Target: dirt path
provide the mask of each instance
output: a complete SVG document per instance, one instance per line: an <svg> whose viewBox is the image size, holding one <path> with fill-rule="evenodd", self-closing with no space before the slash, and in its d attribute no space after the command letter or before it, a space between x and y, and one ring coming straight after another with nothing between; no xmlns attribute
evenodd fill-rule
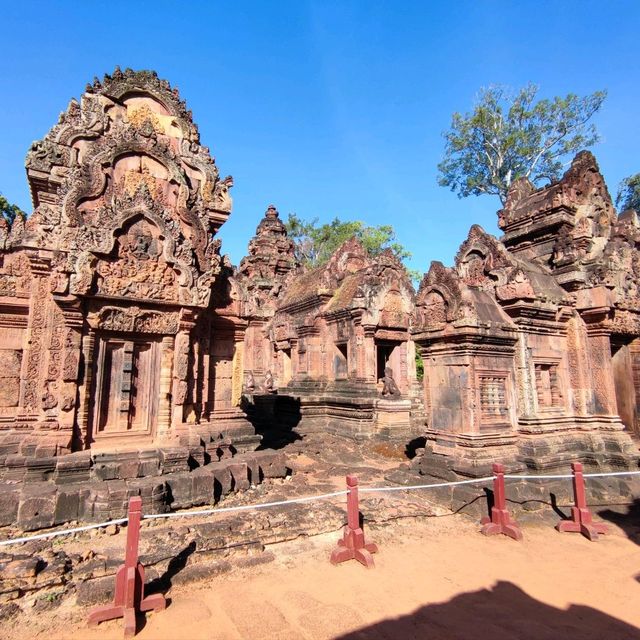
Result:
<svg viewBox="0 0 640 640"><path fill-rule="evenodd" d="M525 528L525 540L520 544L503 537L486 538L478 533L478 525L462 515L399 523L368 533L380 546L375 569L368 571L353 561L334 568L327 560L336 538L334 534L274 546L275 562L240 570L195 584L170 589L171 604L165 612L150 614L137 637L141 640L211 639L254 640L343 638L348 639L517 639L538 640L566 638L619 640L640 638L640 546L617 527L595 544L578 535L557 533L550 527L532 526ZM84 622L85 612L65 602L59 609L33 616L28 628L5 626L0 635L9 640L40 638L106 640L123 638L121 622L113 621L88 630Z"/></svg>

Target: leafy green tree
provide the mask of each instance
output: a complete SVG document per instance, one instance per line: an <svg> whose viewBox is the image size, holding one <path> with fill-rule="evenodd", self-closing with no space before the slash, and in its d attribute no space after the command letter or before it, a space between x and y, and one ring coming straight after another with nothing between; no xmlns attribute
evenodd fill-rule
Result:
<svg viewBox="0 0 640 640"><path fill-rule="evenodd" d="M343 243L354 236L360 241L371 256L378 255L387 249L391 250L399 260L403 262L411 257L411 253L397 242L395 232L391 225L368 226L361 221L351 221L343 222L336 217L329 223L319 225L317 218L307 221L302 220L295 214L289 214L286 224L288 235L294 240L296 256L301 263L312 268L326 263L335 250L339 248ZM416 271L408 270L409 276L415 281L422 276Z"/></svg>
<svg viewBox="0 0 640 640"><path fill-rule="evenodd" d="M634 209L635 211L640 213L640 173L627 177L620 183L616 200L616 205L619 211L623 211L629 209Z"/></svg>
<svg viewBox="0 0 640 640"><path fill-rule="evenodd" d="M594 125L587 123L601 107L606 96L606 91L597 91L583 98L574 94L535 101L538 86L530 84L516 92L501 86L492 86L481 90L473 112L465 114L454 113L450 130L444 133L446 142L444 158L438 166L440 185L449 187L460 197L485 194L497 195L504 205L510 185L518 178L526 177L534 184L543 180L554 181L560 177L563 166L562 158L593 145L600 140Z"/></svg>
<svg viewBox="0 0 640 640"><path fill-rule="evenodd" d="M16 204L11 204L7 201L5 197L0 194L0 208L2 216L9 226L10 227L13 223L16 217L19 216L25 219L25 214Z"/></svg>

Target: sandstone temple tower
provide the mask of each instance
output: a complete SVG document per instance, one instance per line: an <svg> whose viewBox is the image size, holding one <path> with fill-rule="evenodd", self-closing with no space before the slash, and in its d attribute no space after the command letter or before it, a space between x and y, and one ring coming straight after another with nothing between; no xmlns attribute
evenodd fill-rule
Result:
<svg viewBox="0 0 640 640"><path fill-rule="evenodd" d="M209 422L221 392L215 374L227 373L211 353L212 335L211 291L221 271L220 243L214 236L231 212L231 177L221 178L208 149L200 144L198 130L177 91L151 72L118 71L88 86L79 103L73 99L50 132L30 149L25 163L35 211L24 224L19 219L9 232L0 228L0 305L2 389L0 399L0 443L5 464L21 467L34 457L45 470L61 454L84 449L103 450L189 443L188 424ZM235 374L241 384L241 365Z"/></svg>

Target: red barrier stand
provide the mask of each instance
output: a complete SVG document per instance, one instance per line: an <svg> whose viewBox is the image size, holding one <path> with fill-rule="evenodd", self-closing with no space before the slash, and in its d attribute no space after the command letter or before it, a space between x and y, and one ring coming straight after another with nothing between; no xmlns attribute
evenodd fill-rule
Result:
<svg viewBox="0 0 640 640"><path fill-rule="evenodd" d="M139 543L142 502L141 497L132 497L129 502L127 536L125 562L117 571L116 575L114 603L109 605L96 607L89 614L88 623L90 627L94 627L101 622L117 618L124 618L124 638L133 637L136 632L136 613L141 612L163 610L166 606L166 601L162 593L144 597L144 586L145 582L143 565L138 562L138 547Z"/></svg>
<svg viewBox="0 0 640 640"><path fill-rule="evenodd" d="M506 508L506 503L504 473L505 472L504 465L495 463L492 468L494 475L494 504L491 510L491 517L485 517L480 521L483 525L481 532L485 535L491 535L504 534L516 540L522 540L522 533L517 523L512 521Z"/></svg>
<svg viewBox="0 0 640 640"><path fill-rule="evenodd" d="M607 525L600 523L593 523L591 511L587 507L582 463L572 463L573 482L575 506L571 508L572 514L570 520L562 520L556 525L556 529L561 532L579 532L591 541L596 541L598 538L598 534L606 534L608 530Z"/></svg>
<svg viewBox="0 0 640 640"><path fill-rule="evenodd" d="M360 525L360 518L358 492L358 480L356 476L348 475L346 479L348 491L347 498L347 524L342 539L338 541L338 546L333 550L330 560L333 565L349 560L355 559L368 568L373 568L374 564L372 554L378 551L377 545L373 543L365 543L364 533Z"/></svg>

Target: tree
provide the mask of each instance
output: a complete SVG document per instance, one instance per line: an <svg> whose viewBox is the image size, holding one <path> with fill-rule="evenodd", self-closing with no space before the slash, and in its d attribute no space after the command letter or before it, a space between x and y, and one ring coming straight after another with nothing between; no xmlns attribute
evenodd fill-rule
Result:
<svg viewBox="0 0 640 640"><path fill-rule="evenodd" d="M619 211L624 211L628 209L633 209L637 212L640 212L640 173L628 177L621 181L616 199L616 205Z"/></svg>
<svg viewBox="0 0 640 640"><path fill-rule="evenodd" d="M26 217L24 212L15 204L11 204L7 201L5 197L0 194L0 209L3 218L10 228L17 216L24 218Z"/></svg>
<svg viewBox="0 0 640 640"><path fill-rule="evenodd" d="M515 93L506 87L494 86L481 90L474 111L466 114L454 113L450 130L444 133L446 142L444 158L438 166L439 173L438 182L441 186L448 186L460 197L485 194L497 194L504 205L510 184L520 177L526 177L534 184L542 180L554 181L560 177L563 167L562 158L593 145L600 139L594 126L587 123L601 107L606 96L606 91L597 91L585 97L569 94L565 98L558 97L534 101L539 87L530 84Z"/></svg>
<svg viewBox="0 0 640 640"><path fill-rule="evenodd" d="M329 223L319 225L317 217L310 221L304 221L295 214L289 214L286 224L288 235L294 241L296 257L302 264L312 268L326 263L335 250L339 248L345 241L355 236L360 241L371 256L379 255L386 249L390 249L401 262L411 257L411 253L396 241L395 231L391 225L367 226L361 221L351 221L343 222L336 217ZM419 279L422 275L412 270L408 270L409 276L414 280Z"/></svg>

